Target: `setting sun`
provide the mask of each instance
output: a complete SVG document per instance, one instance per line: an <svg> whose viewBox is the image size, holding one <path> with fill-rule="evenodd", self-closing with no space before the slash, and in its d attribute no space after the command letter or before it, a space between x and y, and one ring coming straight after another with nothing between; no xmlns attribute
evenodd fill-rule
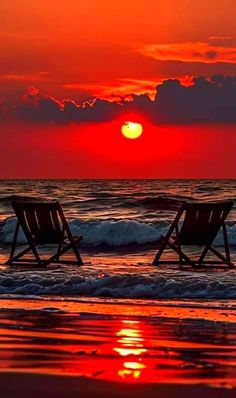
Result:
<svg viewBox="0 0 236 398"><path fill-rule="evenodd" d="M122 125L121 131L122 129L122 134L127 138L131 139L135 139L141 136L143 129L142 124L133 122L127 121Z"/></svg>

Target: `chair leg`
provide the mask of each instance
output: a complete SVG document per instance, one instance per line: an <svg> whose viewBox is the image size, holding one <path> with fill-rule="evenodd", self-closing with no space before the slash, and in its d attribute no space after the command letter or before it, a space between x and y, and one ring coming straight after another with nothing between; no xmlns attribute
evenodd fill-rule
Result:
<svg viewBox="0 0 236 398"><path fill-rule="evenodd" d="M83 262L78 249L76 245L73 243L72 248L73 251L78 262L78 265L82 265L83 263Z"/></svg>
<svg viewBox="0 0 236 398"><path fill-rule="evenodd" d="M31 247L29 246L14 256L13 257L9 257L9 260L5 263L8 265L10 265L14 263L14 262L19 260L19 258L20 258L30 251L31 249Z"/></svg>
<svg viewBox="0 0 236 398"><path fill-rule="evenodd" d="M179 238L179 228L177 223L176 228L176 236L175 243L177 246L179 256L179 260L180 266L184 265L182 252Z"/></svg>
<svg viewBox="0 0 236 398"><path fill-rule="evenodd" d="M180 247L181 246L176 246L172 243L169 241L168 240L167 245L179 255L179 258L181 258L181 263L180 261L181 266L183 264L182 260L185 260L185 265L188 264L194 267L195 266L196 266L195 262L194 262L184 253L183 252Z"/></svg>
<svg viewBox="0 0 236 398"><path fill-rule="evenodd" d="M55 262L59 261L60 255L60 253L62 249L63 242L60 242L58 246L56 255L54 256L54 260Z"/></svg>
<svg viewBox="0 0 236 398"><path fill-rule="evenodd" d="M76 245L76 242L81 239L80 238L76 239L71 238L70 236L69 239L70 243L63 248L62 247L63 241L60 242L58 246L57 253L49 258L48 260L41 260L41 259L35 246L34 242L32 242L29 238L28 241L29 246L15 255L14 256L17 242L17 238L19 230L19 222L17 222L16 228L14 234L12 246L9 258L7 262L6 263L7 265L11 265L16 262L17 263L21 257L22 257L30 251L32 251L38 265L40 266L49 264L51 262L59 261L60 256L70 249L72 249L76 258L78 266L83 264L83 262L78 249ZM29 258L28 261L30 261Z"/></svg>
<svg viewBox="0 0 236 398"><path fill-rule="evenodd" d="M41 260L36 248L34 245L31 245L31 249L33 253L38 264L38 265L42 266L40 265L46 265L44 261Z"/></svg>
<svg viewBox="0 0 236 398"><path fill-rule="evenodd" d="M19 223L17 220L17 223L14 234L13 241L10 254L8 261L6 263L7 265L11 265L13 260L16 247L17 242L17 238L19 230Z"/></svg>
<svg viewBox="0 0 236 398"><path fill-rule="evenodd" d="M160 237L161 244L152 263L152 265L158 265L160 258L165 248L175 229L178 231L178 227L177 229L178 223L184 211L183 205L179 210L176 216L167 233L165 236L161 236L161 239Z"/></svg>
<svg viewBox="0 0 236 398"><path fill-rule="evenodd" d="M6 261L6 265L11 265L16 262L18 262L21 257L22 257L30 251L33 253L37 263L41 266L42 265L44 265L44 261L41 260L39 255L35 247L34 243L28 240L28 242L29 246L15 255L16 246L17 242L17 238L19 230L19 227L20 225L18 221L17 223L14 235L13 242L9 258L7 262Z"/></svg>
<svg viewBox="0 0 236 398"><path fill-rule="evenodd" d="M32 251L36 260L36 261L40 266L45 265L45 261L41 260L37 251L35 247L33 246L28 246L28 247L21 251L11 258L6 262L7 265L11 265L18 262L19 264L19 259L29 252ZM27 262L31 260L27 259L26 259Z"/></svg>
<svg viewBox="0 0 236 398"><path fill-rule="evenodd" d="M214 248L209 244L205 246L199 259L198 262L199 266L204 265L204 260L209 250L219 258L220 258L221 262L227 264L230 268L235 267L233 263L231 263L230 256L230 252L229 248L227 232L225 222L222 227L223 231L224 244L225 252L226 257L223 256L219 251Z"/></svg>
<svg viewBox="0 0 236 398"><path fill-rule="evenodd" d="M204 259L207 254L207 253L210 249L210 245L207 245L203 250L199 258L198 262L199 266L203 265L204 263Z"/></svg>
<svg viewBox="0 0 236 398"><path fill-rule="evenodd" d="M164 251L166 247L167 243L167 242L163 236L161 236L160 240L161 244L152 263L152 265L158 265L160 259L162 254Z"/></svg>
<svg viewBox="0 0 236 398"><path fill-rule="evenodd" d="M157 253L155 259L154 257L153 265L156 265L161 264L160 258L167 245L178 254L179 258L179 262L177 262L178 264L183 265L189 264L194 267L195 265L195 263L181 250L180 245L176 246L176 245L170 242L170 240L165 237L162 236L161 239L162 243ZM184 259L184 263L183 261Z"/></svg>
<svg viewBox="0 0 236 398"><path fill-rule="evenodd" d="M83 262L79 253L79 251L75 243L76 241L73 240L68 244L59 250L57 250L57 253L49 258L47 261L48 264L52 262L59 261L60 256L62 255L69 250L72 249L74 253L77 260L77 265L82 265L83 263Z"/></svg>
<svg viewBox="0 0 236 398"><path fill-rule="evenodd" d="M226 227L225 222L222 227L223 231L224 244L226 257L227 261L227 263L229 266L230 267L234 267L234 264L231 262L230 253L228 240L228 236Z"/></svg>
<svg viewBox="0 0 236 398"><path fill-rule="evenodd" d="M218 251L214 248L211 246L209 249L219 258L221 259L222 263L227 264L230 268L234 268L236 266L231 262Z"/></svg>

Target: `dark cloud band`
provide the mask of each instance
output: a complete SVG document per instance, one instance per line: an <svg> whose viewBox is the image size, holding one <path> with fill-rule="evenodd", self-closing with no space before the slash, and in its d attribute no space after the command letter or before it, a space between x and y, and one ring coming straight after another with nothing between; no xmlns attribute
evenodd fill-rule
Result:
<svg viewBox="0 0 236 398"><path fill-rule="evenodd" d="M15 119L25 121L41 123L57 123L59 124L66 123L104 122L113 120L126 114L137 113L149 119L152 123L159 124L165 123L170 124L216 123L236 123L236 76L227 76L217 75L209 79L202 77L194 78L191 86L186 87L178 80L166 80L157 86L155 100L151 100L148 95L133 95L131 100L122 99L118 102L114 102L96 98L93 102L80 105L71 100L59 100L52 97L46 97L41 95L38 90L31 87L28 93L17 106L7 108L2 105L0 114L2 120L10 120Z"/></svg>

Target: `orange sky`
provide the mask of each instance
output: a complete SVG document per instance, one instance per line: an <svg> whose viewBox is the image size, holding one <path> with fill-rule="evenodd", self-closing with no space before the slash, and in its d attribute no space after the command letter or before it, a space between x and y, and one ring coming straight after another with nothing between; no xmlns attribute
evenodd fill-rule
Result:
<svg viewBox="0 0 236 398"><path fill-rule="evenodd" d="M235 23L236 5L235 0L183 0L49 0L16 0L0 2L0 107L14 109L15 105L19 104L29 87L34 87L43 96L51 96L59 100L68 99L80 104L95 97L114 99L131 94L148 93L153 99L156 93L155 87L165 79L174 78L183 79L188 76L236 75L236 27ZM184 128L182 140L186 143L174 151L170 148L174 145L165 143L157 157L152 149L145 159L140 155L142 151L136 144L136 153L127 141L123 154L127 151L133 152L132 161L114 156L106 157L108 152L112 153L116 143L113 123L95 126L91 123L81 126L54 127L56 136L62 141L54 147L47 135L48 127L36 126L23 120L24 127L12 122L10 126L0 126L1 139L10 152L11 145L18 147L26 157L24 162L16 169L2 150L0 164L1 168L0 177L45 177L50 176L61 177L126 177L155 177L210 176L236 177L235 173L231 170L231 148L235 143L234 128L223 124L217 126L217 134L214 128L210 126L211 134L207 132L210 127L194 126L200 131L198 138L193 138L192 127ZM204 130L206 134L202 147L203 165L206 164L211 142L227 137L228 143L221 149L227 165L224 173L219 167L219 162L215 161L211 171L199 166L200 159L197 153L200 144L195 145ZM159 153L159 126L154 126L148 121L144 132L150 141L151 147L156 146ZM87 145L79 139L75 147L68 149L63 153L63 149L71 146L67 143L75 133L82 137L86 129ZM180 129L172 124L166 138L177 143ZM38 156L36 146L44 148L49 160L43 162ZM24 133L24 129L37 130L37 139ZM190 167L188 173L182 165L183 159ZM213 152L216 159L219 154L218 143ZM84 162L74 154L83 152ZM166 173L158 171L158 163L164 170L167 163ZM93 156L99 166L95 173ZM59 165L61 157L65 159L64 167ZM28 165L33 163L32 169L28 171ZM29 147L32 155L26 154ZM95 145L94 134L98 137ZM186 158L186 146L189 154ZM96 154L92 153L96 146ZM54 163L49 159L57 159Z"/></svg>
<svg viewBox="0 0 236 398"><path fill-rule="evenodd" d="M135 85L131 89L137 92L146 90L141 81L154 87L161 78L179 77L189 74L198 74L211 75L215 73L236 74L236 50L235 46L236 32L235 17L236 5L234 0L199 0L196 6L195 0L112 0L70 0L66 1L51 0L47 2L43 0L15 0L9 2L5 1L0 4L0 42L1 54L0 75L1 87L0 94L10 95L24 92L27 86L35 85L51 95L72 97L78 100L98 94L100 88L102 93L105 85L107 94L116 93L116 86L122 85L130 93L130 87L124 79L131 79ZM194 52L203 51L209 43L212 50L222 45L222 37L230 48L223 48L224 56L218 59L229 61L232 57L234 64L227 62L223 66L201 62L201 57L192 57L194 62L176 66L174 61L186 60L186 43L190 43ZM148 51L151 45L157 46L166 45L165 51L160 58L156 57L155 51ZM168 60L173 43L178 47L178 54L172 60ZM191 61L191 55L188 54L187 61Z"/></svg>

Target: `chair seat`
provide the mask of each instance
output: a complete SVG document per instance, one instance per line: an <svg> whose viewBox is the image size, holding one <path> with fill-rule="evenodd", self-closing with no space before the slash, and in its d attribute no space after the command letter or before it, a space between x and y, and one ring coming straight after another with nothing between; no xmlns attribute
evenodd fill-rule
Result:
<svg viewBox="0 0 236 398"><path fill-rule="evenodd" d="M227 201L223 202L184 202L178 212L166 235L161 238L161 243L153 262L154 266L161 263L160 259L167 245L178 254L179 260L177 263L182 264L190 264L194 266L196 263L202 265L210 262L204 260L206 255L210 251L224 263L230 267L233 265L230 259L230 253L226 226L225 221L233 205L233 201ZM183 251L183 246L195 246L203 248L199 258L197 261L193 261ZM221 254L217 249L213 247L213 243L220 229L222 229L224 242L225 255ZM182 216L183 222L180 222Z"/></svg>

